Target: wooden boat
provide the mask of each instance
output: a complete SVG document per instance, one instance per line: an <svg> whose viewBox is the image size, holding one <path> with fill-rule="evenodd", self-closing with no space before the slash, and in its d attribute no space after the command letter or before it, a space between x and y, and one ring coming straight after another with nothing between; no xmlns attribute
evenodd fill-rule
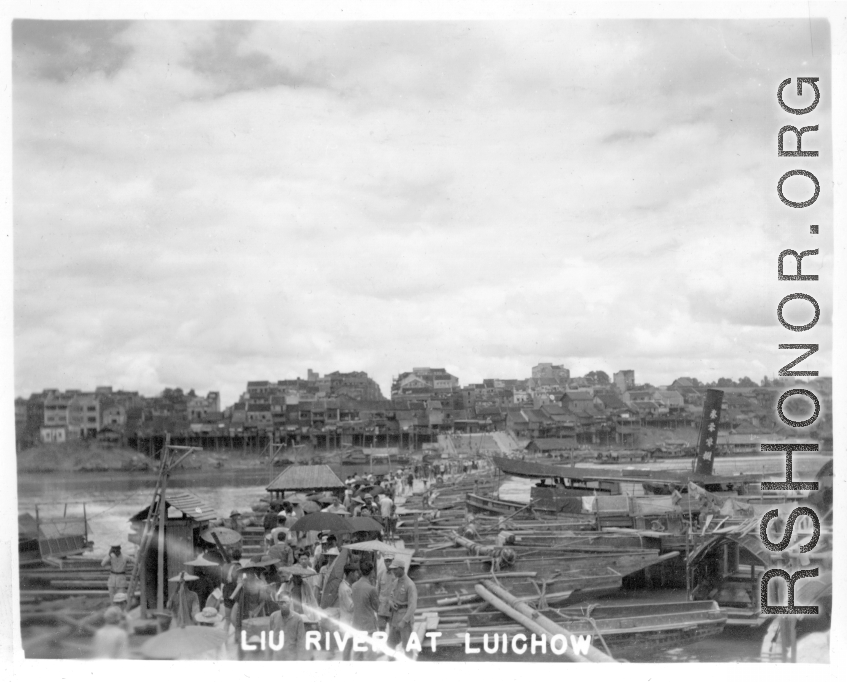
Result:
<svg viewBox="0 0 847 682"><path fill-rule="evenodd" d="M496 561L490 556L471 556L437 557L422 559L414 556L409 574L414 581L441 578L456 578L495 571L509 571L532 572L538 575L541 579L575 571L594 571L601 568L612 568L623 577L660 561L659 551L653 550L623 550L610 553L576 553L549 549L547 550L535 550L531 553L513 553L514 558L512 562ZM663 561L677 554L673 553L662 558Z"/></svg>
<svg viewBox="0 0 847 682"><path fill-rule="evenodd" d="M615 494L620 492L620 484L610 481L571 481L562 477L562 466L499 456L494 455L492 459L495 465L503 474L525 478L557 481L561 488L567 488L581 494L591 495L595 494Z"/></svg>
<svg viewBox="0 0 847 682"><path fill-rule="evenodd" d="M473 493L467 493L465 496L465 502L467 510L474 513L483 513L507 516L514 516L520 518L534 518L531 506L524 503L508 500L497 499Z"/></svg>
<svg viewBox="0 0 847 682"><path fill-rule="evenodd" d="M541 611L541 613L577 636L592 636L594 646L603 651L608 647L609 653L616 658L626 657L634 660L650 658L656 651L684 645L720 634L726 625L727 617L712 600L696 602L595 605ZM459 655L467 661L466 642L481 649L487 634L489 646L493 644L494 634L510 638L522 633L529 640L531 634L499 611L488 610L469 614L464 618L460 616L440 620L438 629L442 632L436 653L428 652L421 656L444 660ZM549 654L482 654L477 657L479 661L528 660L562 660L547 650Z"/></svg>
<svg viewBox="0 0 847 682"><path fill-rule="evenodd" d="M560 561L542 560L519 560L512 566L496 572L497 580L516 597L541 598L551 605L574 599L574 592L580 592L580 599L612 593L620 588L623 578L653 565L678 557L676 553L660 555L656 552L641 552L633 555L612 557L598 556L564 558ZM408 574L418 587L420 608L437 606L447 598L453 599L457 604L478 602L474 587L477 582L492 575L492 560L479 557L468 557L466 562L458 561L429 564L416 563L414 558Z"/></svg>

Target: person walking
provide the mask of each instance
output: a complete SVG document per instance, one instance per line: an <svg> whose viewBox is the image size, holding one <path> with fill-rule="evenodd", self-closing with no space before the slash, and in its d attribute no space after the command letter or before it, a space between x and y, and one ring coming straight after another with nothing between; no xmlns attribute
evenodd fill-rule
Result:
<svg viewBox="0 0 847 682"><path fill-rule="evenodd" d="M115 545L110 548L108 555L101 562L101 567L108 567L110 571L109 577L107 581L107 585L110 601L114 601L115 595L120 592L126 592L127 586L127 579L126 575L127 559L121 552L121 545Z"/></svg>
<svg viewBox="0 0 847 682"><path fill-rule="evenodd" d="M302 661L307 659L305 627L302 616L292 610L292 597L283 589L277 592L276 601L279 609L271 614L268 627L269 641L273 641L277 647L281 641L281 647L277 651L270 647L270 660L279 661Z"/></svg>
<svg viewBox="0 0 847 682"><path fill-rule="evenodd" d="M395 647L400 644L404 653L412 631L417 605L417 589L414 583L406 574L405 565L401 559L396 556L388 568L395 578L389 604L391 613L389 624L388 647Z"/></svg>

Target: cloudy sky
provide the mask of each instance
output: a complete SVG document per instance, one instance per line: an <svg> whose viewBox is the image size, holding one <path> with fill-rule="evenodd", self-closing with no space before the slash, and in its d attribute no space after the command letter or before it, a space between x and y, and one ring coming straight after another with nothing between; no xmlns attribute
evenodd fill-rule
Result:
<svg viewBox="0 0 847 682"><path fill-rule="evenodd" d="M421 365L444 366L465 383L491 377L524 378L538 361L562 363L576 373L633 368L639 381L772 375L792 358L778 343L821 342L816 367L828 373L831 354L831 182L828 24L804 19L730 22L670 21L211 23L16 21L13 28L15 394L22 395L47 387L90 389L103 383L152 395L166 386L222 391L225 404L233 402L248 380L305 376L306 371L366 370L387 392L392 375ZM814 331L801 336L781 329L774 313L779 298L798 289L817 296L823 317ZM824 96L815 113L801 118L781 112L774 95L780 80L818 75ZM776 180L792 168L808 168L821 180L822 196L809 210L786 209L776 198ZM805 272L821 273L821 283L777 283L775 257L783 248L822 250ZM776 131L784 124L821 126L806 136L805 148L823 150L818 159L777 159ZM805 321L805 308L792 302L786 310L789 321ZM786 183L788 197L804 198L804 184ZM812 222L821 224L820 236L808 235ZM786 89L788 103L802 101Z"/></svg>

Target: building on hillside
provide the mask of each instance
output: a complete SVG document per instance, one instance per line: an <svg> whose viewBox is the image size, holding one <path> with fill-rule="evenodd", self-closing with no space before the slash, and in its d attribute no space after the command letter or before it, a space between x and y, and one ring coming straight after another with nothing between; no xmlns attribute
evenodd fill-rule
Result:
<svg viewBox="0 0 847 682"><path fill-rule="evenodd" d="M641 404L650 403L654 402L653 390L647 389L641 390L628 390L622 393L622 400L630 407L637 407Z"/></svg>
<svg viewBox="0 0 847 682"><path fill-rule="evenodd" d="M75 439L78 435L77 430L72 430L66 425L41 426L40 431L40 440L44 443L52 443L56 444Z"/></svg>
<svg viewBox="0 0 847 682"><path fill-rule="evenodd" d="M119 431L125 427L127 423L127 411L124 405L114 403L101 407L101 428L108 427Z"/></svg>
<svg viewBox="0 0 847 682"><path fill-rule="evenodd" d="M437 392L452 393L458 389L459 385L458 378L449 373L443 368L416 367L410 372L403 372L392 380L391 397L405 395L416 391L420 393L426 390Z"/></svg>
<svg viewBox="0 0 847 682"><path fill-rule="evenodd" d="M602 410L604 410L608 412L628 409L629 407L618 394L603 392L605 393L595 393L594 398L594 404Z"/></svg>
<svg viewBox="0 0 847 682"><path fill-rule="evenodd" d="M574 413L585 410L594 406L594 397L590 391L571 391L562 394L559 402L564 409Z"/></svg>
<svg viewBox="0 0 847 682"><path fill-rule="evenodd" d="M92 438L96 436L101 424L101 395L94 393L77 394L68 404L67 413L67 424L72 431L76 431L76 435L81 438Z"/></svg>
<svg viewBox="0 0 847 682"><path fill-rule="evenodd" d="M683 396L679 391L675 390L653 390L654 400L671 410L684 407L685 402Z"/></svg>
<svg viewBox="0 0 847 682"><path fill-rule="evenodd" d="M560 381L567 382L570 378L570 370L560 365L555 365L551 363L539 363L530 369L532 378L537 381L536 385L546 385L550 383L556 384Z"/></svg>
<svg viewBox="0 0 847 682"><path fill-rule="evenodd" d="M328 396L335 397L345 396L355 400L382 400L383 396L378 384L364 372L359 371L347 372L336 371L326 375L321 381L324 381L325 391Z"/></svg>
<svg viewBox="0 0 847 682"><path fill-rule="evenodd" d="M45 426L66 426L68 423L68 407L75 394L55 391L46 396L44 400L44 412L42 424Z"/></svg>
<svg viewBox="0 0 847 682"><path fill-rule="evenodd" d="M265 431L273 429L273 414L271 410L270 402L252 402L247 406L246 415L245 426L252 427L260 431Z"/></svg>
<svg viewBox="0 0 847 682"><path fill-rule="evenodd" d="M220 412L220 394L216 391L210 391L205 398L200 396L195 396L188 398L186 407L189 421L202 421L209 412Z"/></svg>
<svg viewBox="0 0 847 682"><path fill-rule="evenodd" d="M631 389L635 386L635 375L634 370L621 370L614 373L613 378L613 383L621 393L623 393Z"/></svg>

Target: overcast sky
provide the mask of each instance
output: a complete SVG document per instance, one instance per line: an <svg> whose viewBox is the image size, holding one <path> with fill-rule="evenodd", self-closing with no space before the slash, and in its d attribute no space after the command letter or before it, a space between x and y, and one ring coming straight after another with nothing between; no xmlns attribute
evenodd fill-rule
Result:
<svg viewBox="0 0 847 682"><path fill-rule="evenodd" d="M306 371L365 370L388 392L391 376L420 365L444 366L466 383L492 377L525 378L538 361L562 363L575 374L633 368L638 382L666 383L683 374L704 379L772 375L793 357L776 344L819 342L816 369L830 373L832 235L828 24L803 21L710 22L558 21L510 23L309 23L15 22L13 34L15 392L22 396L46 387L92 389L100 383L153 395L166 386L222 391L224 404L233 402L249 380L305 377ZM792 334L779 327L774 310L781 297L796 290L815 294L822 306L822 320L810 334ZM798 76L820 76L823 98L815 113L800 118L781 111L774 96L780 80ZM792 168L808 168L821 179L822 197L808 210L787 209L776 199L776 180ZM775 262L781 249L822 249L804 271L822 274L821 283L778 283ZM818 159L777 159L776 131L785 124L821 126L804 140L806 148L823 150ZM805 321L805 309L790 303L788 320ZM788 182L788 195L803 199L804 185ZM811 222L821 224L820 236L808 235ZM785 100L799 103L792 86Z"/></svg>

